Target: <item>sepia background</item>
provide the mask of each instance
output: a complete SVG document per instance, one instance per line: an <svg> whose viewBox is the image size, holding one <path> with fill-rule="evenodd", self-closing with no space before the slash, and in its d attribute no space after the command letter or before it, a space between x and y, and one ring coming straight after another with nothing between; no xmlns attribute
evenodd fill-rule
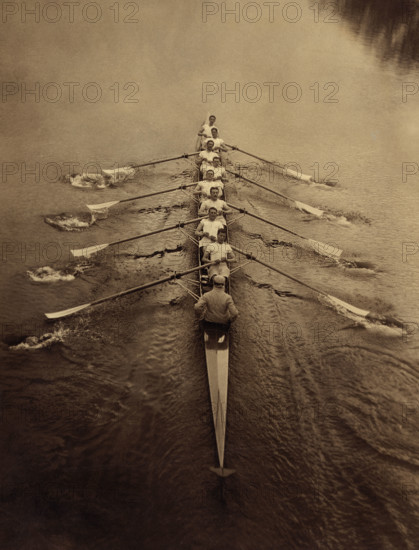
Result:
<svg viewBox="0 0 419 550"><path fill-rule="evenodd" d="M419 243L419 128L419 5L411 1L275 2L128 2L28 3L2 2L2 100L0 108L2 139L0 225L2 246L1 307L1 548L6 550L177 549L415 549L419 535L418 425ZM279 199L233 177L226 188L230 201L303 235L344 249L339 264L301 248L301 240L247 217L232 226L232 241L295 277L363 309L402 320L400 332L360 324L337 313L307 289L256 264L247 266L232 279L232 295L241 314L232 329L226 463L238 472L225 482L223 499L218 480L207 468L217 462L201 333L194 317L192 299L177 285L165 285L90 309L80 316L48 324L43 313L72 307L196 265L196 252L184 233L168 232L115 249L88 261L73 261L69 250L156 230L196 216L189 195L181 192L130 203L91 224L86 205L149 193L191 180L193 161L186 159L141 169L132 180L113 188L77 188L62 180L72 166L75 171L123 166L194 152L197 132L208 113L216 115L220 135L227 143L326 180L333 179L336 185L309 185L270 169L235 151L230 162L269 187L327 212L324 220L287 208Z"/></svg>

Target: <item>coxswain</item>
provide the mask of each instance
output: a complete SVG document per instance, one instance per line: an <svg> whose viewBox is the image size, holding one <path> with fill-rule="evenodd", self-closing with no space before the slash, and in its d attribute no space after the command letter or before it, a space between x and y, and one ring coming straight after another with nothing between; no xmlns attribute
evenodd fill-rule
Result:
<svg viewBox="0 0 419 550"><path fill-rule="evenodd" d="M214 126L216 118L213 114L209 118L209 123L203 125L198 135L199 136L206 138L212 138L211 129Z"/></svg>
<svg viewBox="0 0 419 550"><path fill-rule="evenodd" d="M205 179L199 182L193 193L195 195L200 195L201 201L208 199L210 196L210 189L213 187L218 187L219 191L218 197L223 196L224 190L224 183L220 180L214 181L214 169L208 169L205 175Z"/></svg>
<svg viewBox="0 0 419 550"><path fill-rule="evenodd" d="M218 213L216 208L210 207L208 211L208 217L201 220L195 232L195 235L200 238L199 245L201 253L204 253L206 246L217 241L218 230L224 227L223 223L219 220L217 218Z"/></svg>
<svg viewBox="0 0 419 550"><path fill-rule="evenodd" d="M219 191L218 187L214 186L210 188L210 198L203 201L200 208L198 212L198 216L207 216L210 207L215 207L217 210L217 217L225 226L226 222L223 214L231 213L231 211L228 207L226 202L218 198Z"/></svg>
<svg viewBox="0 0 419 550"><path fill-rule="evenodd" d="M226 242L227 235L225 227L224 228L218 229L216 242L211 243L206 246L205 252L203 258L203 263L217 261L217 264L209 266L208 273L210 280L216 275L221 275L227 279L230 274L229 263L236 261L233 251L229 243Z"/></svg>
<svg viewBox="0 0 419 550"><path fill-rule="evenodd" d="M226 324L226 325L234 321L237 317L239 312L238 311L231 296L225 292L225 278L216 274L213 279L213 289L210 291L203 294L195 305L195 310L201 320L204 320L211 323Z"/></svg>
<svg viewBox="0 0 419 550"><path fill-rule="evenodd" d="M215 156L213 160L214 180L217 181L221 180L224 183L228 182L228 180L226 170L221 164L221 160L219 156Z"/></svg>

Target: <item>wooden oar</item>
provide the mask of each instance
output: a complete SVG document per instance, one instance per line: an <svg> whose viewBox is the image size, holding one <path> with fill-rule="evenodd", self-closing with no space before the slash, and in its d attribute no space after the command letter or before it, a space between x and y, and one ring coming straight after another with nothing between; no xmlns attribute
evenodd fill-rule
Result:
<svg viewBox="0 0 419 550"><path fill-rule="evenodd" d="M251 213L244 209L231 204L232 203L227 203L228 206L242 213L264 222L298 237L305 240L308 244L316 253L338 260L341 255L343 251L336 247L328 244L316 241L310 238L305 237L283 226L277 224L271 221Z"/></svg>
<svg viewBox="0 0 419 550"><path fill-rule="evenodd" d="M233 150L239 151L247 155L278 168L285 170L284 176L286 174L296 179L297 179L309 182L314 181L312 177L304 174L300 174L294 171L287 168L283 165L279 163L275 163L246 151L243 150L236 146L224 144L229 147Z"/></svg>
<svg viewBox="0 0 419 550"><path fill-rule="evenodd" d="M195 152L189 153L185 153L179 156L161 159L160 160L134 165L130 165L134 168L138 168L167 162L180 159L183 158L187 158L190 156L198 155L199 151Z"/></svg>
<svg viewBox="0 0 419 550"><path fill-rule="evenodd" d="M270 269L323 296L341 313L347 314L348 312L360 317L366 318L367 320L379 322L386 325L394 325L400 328L405 327L404 323L392 317L387 317L383 315L375 314L369 311L358 308L331 295L300 280L290 275L263 261L258 259L252 254L244 251L231 244L232 249L246 257L247 259L252 260Z"/></svg>
<svg viewBox="0 0 419 550"><path fill-rule="evenodd" d="M92 306L139 291L173 280L178 279L186 275L205 268L216 263L217 262L213 261L178 273L174 273L169 276L135 287L95 300L91 302L67 309L52 313L44 313L48 319L57 319L72 315Z"/></svg>
<svg viewBox="0 0 419 550"><path fill-rule="evenodd" d="M295 208L301 211L312 214L317 217L323 217L324 211L301 202L291 198L285 195L271 189L236 172L229 170L226 171L248 182L253 184L282 198L288 201Z"/></svg>
<svg viewBox="0 0 419 550"><path fill-rule="evenodd" d="M138 235L112 242L108 243L100 244L88 247L82 249L70 250L74 257L88 257L110 246L146 237L157 234L163 232L175 229L194 223L198 221L202 221L202 217L193 219L182 222L178 222L177 224L161 229Z"/></svg>
<svg viewBox="0 0 419 550"><path fill-rule="evenodd" d="M172 188L161 191L133 197L123 199L116 201L112 201L100 204L86 205L91 211L101 210L107 208L109 208L118 204L122 203L150 197L179 190L182 190L195 185L200 182L194 182L196 183L185 184Z"/></svg>

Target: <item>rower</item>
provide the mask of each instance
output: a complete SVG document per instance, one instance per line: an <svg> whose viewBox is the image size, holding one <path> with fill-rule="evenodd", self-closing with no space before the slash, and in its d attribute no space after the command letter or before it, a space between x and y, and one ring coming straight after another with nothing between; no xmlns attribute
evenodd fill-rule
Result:
<svg viewBox="0 0 419 550"><path fill-rule="evenodd" d="M214 126L216 118L213 114L209 118L209 124L204 124L197 136L201 136L205 138L210 138L212 137L211 130L212 126Z"/></svg>
<svg viewBox="0 0 419 550"><path fill-rule="evenodd" d="M227 234L227 233L225 228L218 229L216 242L207 244L203 258L203 263L215 261L218 263L210 266L208 272L210 280L216 275L221 275L227 279L230 274L229 263L236 261L233 251L229 243L226 242Z"/></svg>
<svg viewBox="0 0 419 550"><path fill-rule="evenodd" d="M193 193L195 195L200 195L200 200L202 201L210 198L210 189L213 187L217 187L219 190L219 197L223 196L224 192L224 183L220 180L214 181L214 169L208 169L205 176L205 179L199 182Z"/></svg>
<svg viewBox="0 0 419 550"><path fill-rule="evenodd" d="M226 221L223 214L231 213L231 211L228 207L226 202L218 198L219 188L213 185L210 190L210 198L203 201L200 208L198 212L198 216L205 216L208 214L209 208L214 207L217 209L217 218L226 226Z"/></svg>
<svg viewBox="0 0 419 550"><path fill-rule="evenodd" d="M201 166L201 172L204 173L209 169L212 169L213 167L212 163L215 156L219 156L213 151L214 144L214 140L210 139L206 143L206 148L200 152L197 158L197 164Z"/></svg>
<svg viewBox="0 0 419 550"><path fill-rule="evenodd" d="M205 253L206 246L212 243L217 241L217 235L219 229L223 229L224 225L220 220L217 220L217 209L211 206L208 211L208 217L201 220L195 232L195 236L200 237L199 245L201 254Z"/></svg>
<svg viewBox="0 0 419 550"><path fill-rule="evenodd" d="M220 180L224 183L228 182L228 180L226 170L221 164L221 160L219 156L215 156L213 160L214 180L217 180L216 181Z"/></svg>
<svg viewBox="0 0 419 550"><path fill-rule="evenodd" d="M214 127L212 128L211 129L211 138L214 142L214 148L213 146L214 151L218 152L222 151L227 152L228 150L224 143L224 140L219 137L218 132L218 128ZM207 139L204 143L205 145L206 143Z"/></svg>
<svg viewBox="0 0 419 550"><path fill-rule="evenodd" d="M213 279L213 290L203 294L195 305L195 312L200 315L200 320L204 320L211 323L229 324L237 318L239 312L238 311L231 296L225 292L225 278L219 275L215 275Z"/></svg>

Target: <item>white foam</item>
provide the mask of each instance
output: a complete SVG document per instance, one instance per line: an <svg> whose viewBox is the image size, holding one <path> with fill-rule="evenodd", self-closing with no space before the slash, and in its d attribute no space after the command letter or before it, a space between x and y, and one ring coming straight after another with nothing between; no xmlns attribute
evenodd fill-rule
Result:
<svg viewBox="0 0 419 550"><path fill-rule="evenodd" d="M61 271L56 270L48 266L46 266L30 271L28 269L27 273L30 279L35 282L47 283L51 283L61 281L71 281L75 279L75 275L70 273L65 273Z"/></svg>
<svg viewBox="0 0 419 550"><path fill-rule="evenodd" d="M71 231L84 229L89 227L94 223L95 219L92 215L90 222L85 221L81 220L74 216L69 215L65 217L63 216L57 216L55 219L46 217L45 221L51 225L52 225L66 231Z"/></svg>
<svg viewBox="0 0 419 550"><path fill-rule="evenodd" d="M37 350L49 347L56 343L63 342L66 335L70 332L69 329L64 329L60 327L60 328L52 333L47 333L39 337L34 336L30 336L25 339L25 341L15 346L10 346L9 349L17 351L28 350Z"/></svg>

